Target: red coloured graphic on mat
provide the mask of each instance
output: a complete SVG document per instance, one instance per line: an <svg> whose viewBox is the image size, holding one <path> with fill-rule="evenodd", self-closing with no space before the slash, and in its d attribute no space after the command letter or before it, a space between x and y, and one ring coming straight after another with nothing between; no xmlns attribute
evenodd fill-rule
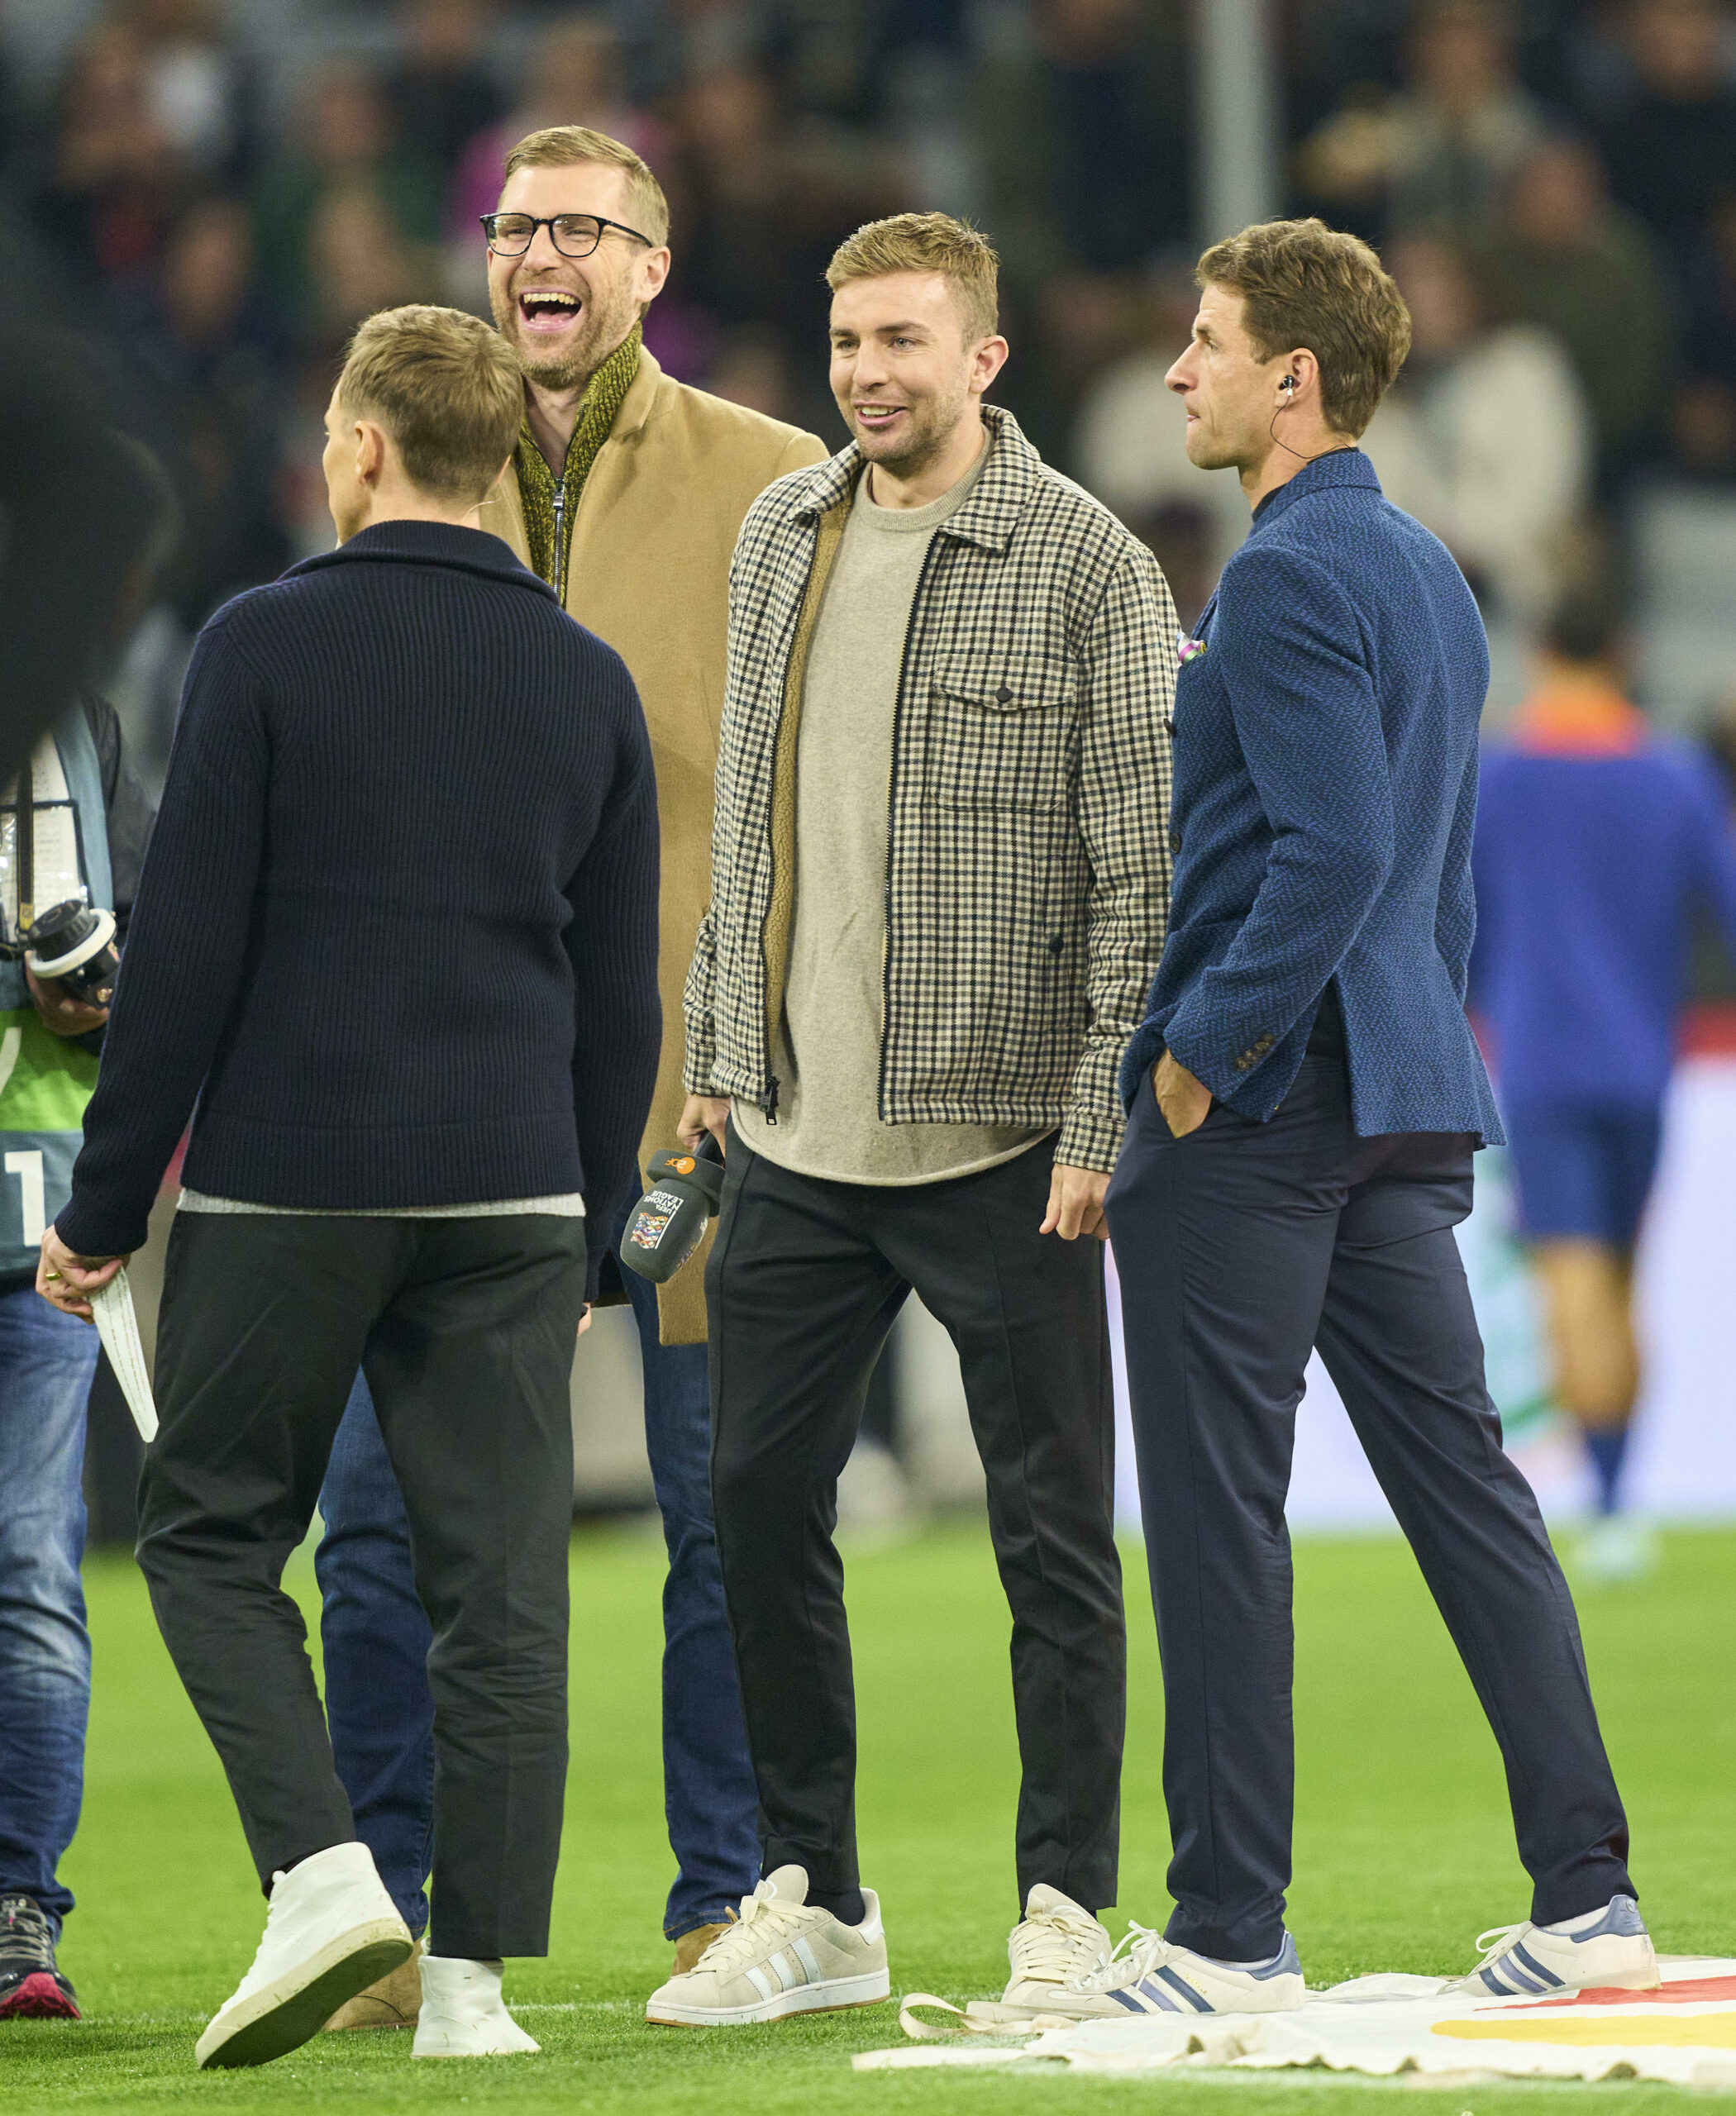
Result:
<svg viewBox="0 0 1736 2116"><path fill-rule="evenodd" d="M1617 2005L1702 2003L1712 2001L1736 2001L1736 1975L1674 1981L1650 1990L1631 1990L1607 1987L1588 1989L1530 2004L1503 2008L1501 2012L1515 2014L1585 2005Z"/></svg>

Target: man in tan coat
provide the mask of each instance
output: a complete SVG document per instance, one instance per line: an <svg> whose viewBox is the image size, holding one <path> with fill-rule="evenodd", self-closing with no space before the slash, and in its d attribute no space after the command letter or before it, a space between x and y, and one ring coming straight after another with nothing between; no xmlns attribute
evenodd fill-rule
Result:
<svg viewBox="0 0 1736 2116"><path fill-rule="evenodd" d="M559 591L570 613L622 653L641 697L655 757L662 847L660 970L665 1035L645 1152L675 1145L681 1106L681 988L709 890L713 782L724 683L729 562L744 514L768 483L827 455L817 437L673 381L641 346L641 319L670 271L667 206L654 174L629 147L585 128L563 126L529 135L508 155L498 210L484 221L494 317L526 373L525 421L511 472L483 507L479 521ZM756 1802L713 1532L703 1272L698 1261L662 1289L623 1274L641 1333L647 1446L671 1564L665 1595L664 1725L666 1813L679 1867L664 1925L684 1969L760 1878ZM339 1772L381 1875L413 1933L425 1925L432 1769L428 1624L417 1599L403 1508L360 1375L321 1495L326 1532L318 1556L327 1711ZM333 2026L393 2025L413 2014L417 1998L414 1963L346 2008ZM613 1252L619 1227L592 1237Z"/></svg>

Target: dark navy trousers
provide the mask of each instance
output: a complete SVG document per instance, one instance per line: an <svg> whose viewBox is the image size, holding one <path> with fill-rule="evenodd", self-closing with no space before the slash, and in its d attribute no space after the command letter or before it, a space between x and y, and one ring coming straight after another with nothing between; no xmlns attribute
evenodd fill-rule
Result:
<svg viewBox="0 0 1736 2116"><path fill-rule="evenodd" d="M1533 1882L1533 1918L1553 1923L1629 1892L1627 1823L1595 1720L1574 1608L1528 1483L1507 1456L1485 1383L1482 1348L1452 1229L1470 1212L1472 1140L1465 1134L1355 1135L1343 1060L1310 1056L1274 1118L1259 1124L1217 1103L1196 1132L1173 1139L1147 1081L1137 1098L1106 1205L1119 1275L1142 1504L1167 1704L1162 1770L1172 1837L1171 1940L1220 1959L1258 1961L1279 1950L1290 1866L1293 1800L1291 1562L1284 1511L1305 1364L1316 1345L1457 1646L1503 1753L1520 1856Z"/></svg>

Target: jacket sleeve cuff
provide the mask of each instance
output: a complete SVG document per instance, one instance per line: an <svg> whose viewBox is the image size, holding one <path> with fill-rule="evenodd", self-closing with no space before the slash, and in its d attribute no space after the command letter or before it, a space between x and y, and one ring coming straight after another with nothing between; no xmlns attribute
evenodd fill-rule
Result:
<svg viewBox="0 0 1736 2116"><path fill-rule="evenodd" d="M715 1047L708 1042L697 1042L689 1032L683 1068L682 1082L684 1092L691 1095L713 1097L723 1092L714 1084Z"/></svg>
<svg viewBox="0 0 1736 2116"><path fill-rule="evenodd" d="M1113 1171L1119 1152L1123 1129L1122 1123L1097 1110L1075 1107L1064 1122L1056 1144L1054 1158L1056 1163L1107 1174Z"/></svg>
<svg viewBox="0 0 1736 2116"><path fill-rule="evenodd" d="M1246 1082L1250 1073L1275 1045L1276 1039L1268 1036L1265 1040L1265 1048L1256 1054L1249 1048L1250 1063L1239 1070L1233 1061L1224 1059L1194 1037L1184 1010L1179 1010L1168 1023L1163 1039L1165 1046L1180 1065L1211 1090L1215 1099L1224 1102Z"/></svg>
<svg viewBox="0 0 1736 2116"><path fill-rule="evenodd" d="M148 1219L132 1226L119 1222L75 1194L57 1216L53 1225L61 1241L77 1256L100 1257L130 1255L145 1246L148 1237Z"/></svg>

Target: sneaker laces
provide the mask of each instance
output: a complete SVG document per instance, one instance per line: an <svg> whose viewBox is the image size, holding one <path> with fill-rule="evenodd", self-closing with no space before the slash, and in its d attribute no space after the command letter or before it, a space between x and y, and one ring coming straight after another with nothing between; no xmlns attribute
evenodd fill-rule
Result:
<svg viewBox="0 0 1736 2116"><path fill-rule="evenodd" d="M1017 1980L1061 1984L1082 1971L1077 1954L1080 1945L1099 1942L1102 1930L1099 1921L1080 1910L1050 1910L1028 1918L1013 1929L1009 1943L1013 1975Z"/></svg>
<svg viewBox="0 0 1736 2116"><path fill-rule="evenodd" d="M1503 1955L1533 1930L1532 1921L1521 1921L1518 1923L1490 1928L1478 1935L1475 1943L1480 1956L1477 1969L1470 1973L1475 1975Z"/></svg>
<svg viewBox="0 0 1736 2116"><path fill-rule="evenodd" d="M1106 1961L1071 1980L1067 1988L1081 1990L1108 1991L1124 1984L1139 1981L1170 1948L1157 1929L1146 1928L1130 1919L1128 1933L1114 1946Z"/></svg>
<svg viewBox="0 0 1736 2116"><path fill-rule="evenodd" d="M0 1958L14 1966L24 1961L39 1971L54 1972L56 1968L54 1935L45 1913L33 1898L21 1894L0 1899Z"/></svg>
<svg viewBox="0 0 1736 2116"><path fill-rule="evenodd" d="M694 1973L703 1967L713 1971L723 1971L751 1958L768 1944L774 1946L804 1928L807 1905L787 1902L773 1894L770 1881L761 1881L751 1896L741 1900L740 1912L709 1944L694 1965Z"/></svg>

